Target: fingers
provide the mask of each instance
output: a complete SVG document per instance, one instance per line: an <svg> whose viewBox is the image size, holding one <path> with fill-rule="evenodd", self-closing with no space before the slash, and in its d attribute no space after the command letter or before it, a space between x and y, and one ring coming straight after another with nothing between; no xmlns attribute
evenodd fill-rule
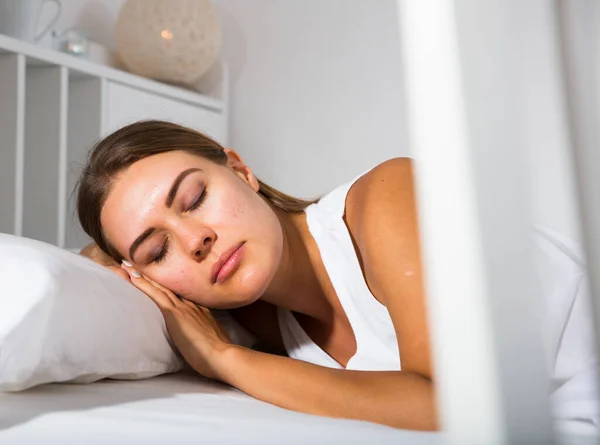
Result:
<svg viewBox="0 0 600 445"><path fill-rule="evenodd" d="M124 261L120 268L137 288L141 290L153 300L161 310L169 310L177 307L181 309L187 307L187 312L201 318L207 315L212 316L209 309L199 306L188 300L180 298L169 289L141 274L128 263Z"/></svg>
<svg viewBox="0 0 600 445"><path fill-rule="evenodd" d="M130 277L127 271L122 268L118 266L107 266L107 269L123 278L128 281L130 281Z"/></svg>
<svg viewBox="0 0 600 445"><path fill-rule="evenodd" d="M189 300L182 298L179 300L185 305L189 307L195 311L204 315L210 315L212 318L212 314L210 310L210 309L207 308L203 306L197 304Z"/></svg>
<svg viewBox="0 0 600 445"><path fill-rule="evenodd" d="M190 301L185 299L181 299L182 303L190 307L195 308L199 308L196 304Z"/></svg>
<svg viewBox="0 0 600 445"><path fill-rule="evenodd" d="M190 301L185 299L180 299L182 305L187 306L189 313L194 314L192 315L198 319L201 319L205 317L205 316L209 314L209 310Z"/></svg>
<svg viewBox="0 0 600 445"><path fill-rule="evenodd" d="M147 277L144 278L148 281L153 285L169 295L171 297L174 299L177 299L177 296L169 289L163 286Z"/></svg>
<svg viewBox="0 0 600 445"><path fill-rule="evenodd" d="M152 299L157 306L162 310L169 310L174 308L177 305L176 298L172 292L167 292L152 283L132 267L123 264L121 267L127 273L132 284L134 285Z"/></svg>
<svg viewBox="0 0 600 445"><path fill-rule="evenodd" d="M151 284L166 294L176 307L179 303L180 305L181 300L178 296L169 289L154 281L147 277L142 275L142 279L143 278Z"/></svg>

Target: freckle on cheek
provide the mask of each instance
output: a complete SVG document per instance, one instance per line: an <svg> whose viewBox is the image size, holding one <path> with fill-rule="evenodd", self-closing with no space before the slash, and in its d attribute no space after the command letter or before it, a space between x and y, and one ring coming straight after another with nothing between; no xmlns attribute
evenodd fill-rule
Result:
<svg viewBox="0 0 600 445"><path fill-rule="evenodd" d="M239 217L243 216L244 212L242 205L236 205L235 208L235 216L239 218Z"/></svg>
<svg viewBox="0 0 600 445"><path fill-rule="evenodd" d="M242 218L245 212L244 213L243 206L240 204L235 204L226 209L226 218L229 220L238 220Z"/></svg>
<svg viewBox="0 0 600 445"><path fill-rule="evenodd" d="M184 290L186 281L185 278L185 272L181 269L170 284L170 288L173 290L177 290L181 291Z"/></svg>

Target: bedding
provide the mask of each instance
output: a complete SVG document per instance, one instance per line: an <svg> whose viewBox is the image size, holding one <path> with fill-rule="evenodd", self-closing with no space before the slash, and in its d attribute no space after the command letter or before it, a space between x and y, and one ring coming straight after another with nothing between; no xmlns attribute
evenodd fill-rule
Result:
<svg viewBox="0 0 600 445"><path fill-rule="evenodd" d="M49 382L73 381L82 383L95 381L107 377L126 379L144 378L179 370L182 362L170 345L162 315L153 302L140 291L117 275L81 256L42 242L0 233L0 281L2 288L0 299L0 391L16 391Z"/></svg>
<svg viewBox="0 0 600 445"><path fill-rule="evenodd" d="M154 444L299 444L399 444L437 445L443 443L441 434L399 430L368 422L319 417L286 410L254 399L232 388L196 375L178 373L137 381L117 381L107 380L87 385L57 384L39 386L23 392L0 394L0 444L14 445L42 443L59 445Z"/></svg>
<svg viewBox="0 0 600 445"><path fill-rule="evenodd" d="M442 445L447 443L443 433L434 433L399 430L368 422L320 417L289 411L254 399L226 385L183 372L143 380L131 381L105 380L86 385L62 384L43 385L21 392L0 394L0 443L8 445L27 445L41 443L46 445L167 444L288 444L333 444L356 445L373 444ZM559 445L590 445L598 443L598 439L583 423L572 421L559 423Z"/></svg>
<svg viewBox="0 0 600 445"><path fill-rule="evenodd" d="M183 362L171 347L162 315L153 302L139 290L120 277L85 257L36 240L0 233L0 279L3 289L0 299L0 392L22 390L39 384L69 381L80 383L88 383L109 377L115 379L140 379L180 370ZM257 340L227 312L214 310L213 314L228 333L233 343L252 348Z"/></svg>
<svg viewBox="0 0 600 445"><path fill-rule="evenodd" d="M600 428L600 389L598 385L599 365L595 346L590 291L587 276L588 272L584 262L582 248L571 239L546 228L538 226L535 232L534 240L536 247L534 251L537 275L543 310L541 314L543 341L545 348L551 393L550 398L555 420L579 420L586 422L598 432Z"/></svg>
<svg viewBox="0 0 600 445"><path fill-rule="evenodd" d="M50 382L92 382L108 377L115 379L141 379L181 370L182 362L171 348L162 316L152 301L126 281L86 258L38 241L0 234L0 281L4 291L0 297L0 391L15 391ZM439 443L439 435L400 431L369 423L321 418L287 411L253 399L236 390L200 377L178 373L135 382L103 381L89 385L44 385L19 394L0 394L0 443L30 443L35 436L50 438L43 443L106 443L124 437L134 437L144 443L157 443L177 437L175 443L211 443L225 440L240 443L307 443L364 443L369 435L378 442ZM547 305L543 318L549 370L554 391L551 396L557 427L564 432L562 444L597 443L598 405L595 375L599 367L593 349L586 270L578 247L558 234L538 228L536 237L539 280ZM220 311L217 315L236 343L248 345L253 341L226 312Z"/></svg>

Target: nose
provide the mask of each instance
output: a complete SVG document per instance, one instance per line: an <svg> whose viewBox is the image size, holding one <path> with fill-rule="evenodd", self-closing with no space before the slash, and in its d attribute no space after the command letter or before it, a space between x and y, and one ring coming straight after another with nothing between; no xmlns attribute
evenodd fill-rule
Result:
<svg viewBox="0 0 600 445"><path fill-rule="evenodd" d="M208 227L196 224L182 224L179 228L179 233L183 245L188 252L190 256L196 260L204 259L209 253L216 240L216 233Z"/></svg>
<svg viewBox="0 0 600 445"><path fill-rule="evenodd" d="M205 230L200 237L194 240L190 250L191 253L194 258L199 260L207 256L211 249L213 245L215 240L215 236L213 232L209 230Z"/></svg>

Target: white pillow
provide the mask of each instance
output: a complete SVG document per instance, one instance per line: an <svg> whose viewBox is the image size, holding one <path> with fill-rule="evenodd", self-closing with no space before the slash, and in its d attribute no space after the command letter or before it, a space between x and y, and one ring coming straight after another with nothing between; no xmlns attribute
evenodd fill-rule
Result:
<svg viewBox="0 0 600 445"><path fill-rule="evenodd" d="M139 379L176 371L182 367L182 361L171 348L163 318L159 310L151 300L127 281L84 257L42 242L0 233L0 391L17 391L43 383L69 381L81 383L91 382L107 377L119 379Z"/></svg>

